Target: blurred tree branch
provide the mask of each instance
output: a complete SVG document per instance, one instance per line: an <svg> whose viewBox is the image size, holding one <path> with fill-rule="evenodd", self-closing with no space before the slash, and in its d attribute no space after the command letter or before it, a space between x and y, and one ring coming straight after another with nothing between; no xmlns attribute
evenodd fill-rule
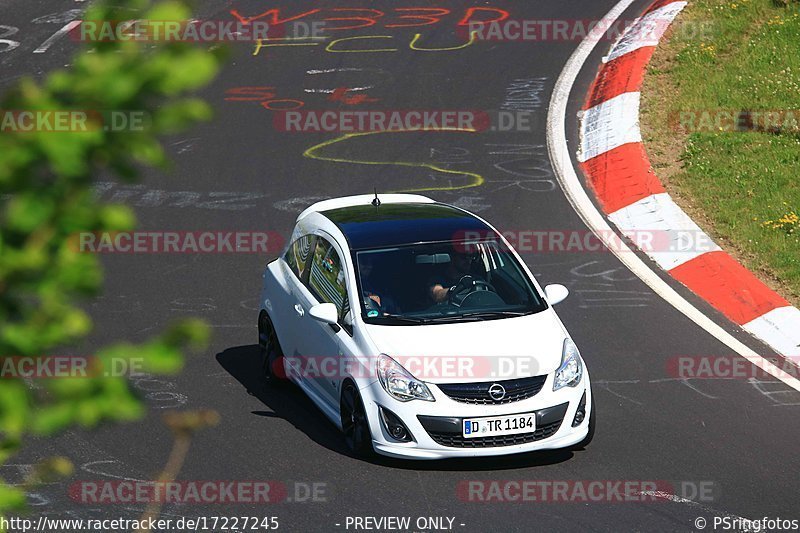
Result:
<svg viewBox="0 0 800 533"><path fill-rule="evenodd" d="M107 40L87 43L74 59L72 67L50 73L40 82L25 78L0 101L0 109L34 111L72 110L88 112L90 117L112 111L144 113L148 119L146 128L107 132L100 123L92 123L87 131L0 133L0 356L38 357L82 340L91 330L91 319L78 305L102 289L102 270L96 254L82 253L73 245L76 233L132 230L136 220L131 210L123 206L101 204L93 194L92 185L99 175L112 175L130 183L137 180L142 167L166 168L168 163L159 137L182 131L198 121L210 119L211 108L191 94L214 79L222 62L221 50L207 50L185 43L170 41ZM144 409L124 377L108 377L101 374L82 378L48 380L42 390L33 390L19 378L3 379L0 388L0 465L18 452L26 435L50 435L72 426L92 427L104 421L127 421L142 417ZM96 355L104 365L114 359L137 359L146 373L173 373L182 369L184 348L202 349L207 343L210 329L198 320L185 320L143 345L122 344L101 350ZM120 21L135 18L164 21L191 19L191 11L182 0L99 0L83 17L89 21ZM0 481L0 513L24 508L26 485L14 488ZM62 459L55 471L69 472Z"/></svg>

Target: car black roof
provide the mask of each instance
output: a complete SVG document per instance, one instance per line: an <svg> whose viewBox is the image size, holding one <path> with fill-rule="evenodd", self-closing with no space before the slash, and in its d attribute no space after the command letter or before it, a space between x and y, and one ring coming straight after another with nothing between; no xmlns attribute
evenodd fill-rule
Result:
<svg viewBox="0 0 800 533"><path fill-rule="evenodd" d="M321 214L331 220L344 234L351 250L358 250L398 246L427 242L458 241L468 239L474 240L476 235L484 238L497 235L487 224L467 212L445 204L435 203L387 203L379 206L365 205L345 207L322 211Z"/></svg>

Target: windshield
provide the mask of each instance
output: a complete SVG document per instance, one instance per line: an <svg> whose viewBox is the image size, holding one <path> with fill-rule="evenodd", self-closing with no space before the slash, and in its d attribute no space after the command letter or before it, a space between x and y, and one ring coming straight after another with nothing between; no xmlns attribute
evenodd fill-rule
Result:
<svg viewBox="0 0 800 533"><path fill-rule="evenodd" d="M354 257L357 268L358 289L361 295L362 316L367 323L394 325L449 322L501 318L539 312L548 307L516 260L502 244L492 240L472 243L456 242L428 243L356 252Z"/></svg>

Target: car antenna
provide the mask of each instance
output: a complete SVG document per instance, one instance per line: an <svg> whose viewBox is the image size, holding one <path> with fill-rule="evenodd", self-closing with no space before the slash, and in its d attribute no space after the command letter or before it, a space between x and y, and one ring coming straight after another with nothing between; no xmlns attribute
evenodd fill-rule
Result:
<svg viewBox="0 0 800 533"><path fill-rule="evenodd" d="M381 205L381 202L378 196L377 192L377 188L375 188L374 191L375 196L371 203L372 203L373 206L378 207Z"/></svg>

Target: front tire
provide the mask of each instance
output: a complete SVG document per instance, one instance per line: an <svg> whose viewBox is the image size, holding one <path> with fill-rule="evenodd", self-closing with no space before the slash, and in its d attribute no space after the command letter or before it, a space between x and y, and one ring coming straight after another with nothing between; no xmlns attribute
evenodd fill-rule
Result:
<svg viewBox="0 0 800 533"><path fill-rule="evenodd" d="M262 312L259 316L258 328L259 334L259 343L262 366L262 375L265 382L270 385L282 382L286 380L283 364L283 353L278 340L273 323L265 311Z"/></svg>
<svg viewBox="0 0 800 533"><path fill-rule="evenodd" d="M351 452L358 457L365 458L372 456L374 452L369 424L363 402L354 382L348 381L343 389L340 402L340 412L342 427L346 443Z"/></svg>

